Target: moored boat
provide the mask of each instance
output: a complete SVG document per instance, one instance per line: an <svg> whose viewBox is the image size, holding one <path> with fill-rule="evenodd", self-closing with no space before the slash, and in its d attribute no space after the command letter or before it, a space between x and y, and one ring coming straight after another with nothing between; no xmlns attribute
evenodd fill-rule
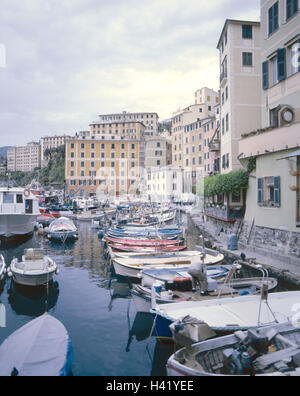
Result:
<svg viewBox="0 0 300 396"><path fill-rule="evenodd" d="M26 286L39 286L48 284L53 278L54 274L58 274L58 268L54 260L49 257L44 255L42 249L26 249L21 261L16 258L13 259L7 271L9 276L17 283Z"/></svg>
<svg viewBox="0 0 300 396"><path fill-rule="evenodd" d="M181 254L175 253L168 255L161 254L136 257L124 258L112 254L111 257L114 268L117 275L129 277L138 278L140 271L152 268L182 268L187 267L197 262L204 260L204 264L209 265L214 265L220 263L225 257L221 254L217 254L215 255L207 254L204 258L201 252L197 251L189 251L185 252L181 252Z"/></svg>
<svg viewBox="0 0 300 396"><path fill-rule="evenodd" d="M38 205L38 201L34 194L33 195L29 189L17 188L1 188L0 189L0 238L5 239L9 239L15 237L25 236L33 233L37 221L37 217L40 213Z"/></svg>
<svg viewBox="0 0 300 396"><path fill-rule="evenodd" d="M71 341L68 332L62 323L48 314L45 314L28 323L12 334L6 339L0 347L0 376L67 376L71 375L73 355L73 350Z"/></svg>
<svg viewBox="0 0 300 396"><path fill-rule="evenodd" d="M76 239L78 235L76 226L75 225L71 220L67 218L62 217L58 219L57 219L51 223L48 229L48 238L51 239L62 242L73 239Z"/></svg>
<svg viewBox="0 0 300 396"><path fill-rule="evenodd" d="M262 278L255 278L237 279L231 280L230 284L224 284L224 280L214 281L210 275L209 268L207 272L208 278L208 290L207 295L203 296L199 293L194 293L192 290L192 281L187 277L177 278L172 282L166 282L163 286L161 282L155 282L151 287L147 287L140 285L133 285L131 292L136 308L137 312L145 312L149 313L153 304L167 304L188 301L199 301L210 300L220 298L225 298L230 296L235 298L239 296L259 294L263 288ZM273 278L270 278L263 283L268 286L268 290L273 290L277 285L277 280Z"/></svg>
<svg viewBox="0 0 300 396"><path fill-rule="evenodd" d="M300 376L300 329L294 327L290 322L280 324L276 324L245 332L237 332L231 335L200 342L188 347L181 349L171 356L166 364L168 376L209 376L213 377L226 376Z"/></svg>
<svg viewBox="0 0 300 396"><path fill-rule="evenodd" d="M207 325L217 333L228 334L238 331L245 331L250 329L274 324L274 322L282 323L292 316L292 310L295 305L295 302L300 301L300 291L288 291L290 292L273 293L268 295L268 301L263 301L260 295L250 295L232 298L223 298L210 300L186 302L181 302L174 304L157 305L151 311L156 318L156 333L159 338L166 338L172 340L173 338L169 325L188 315L198 320L204 321Z"/></svg>

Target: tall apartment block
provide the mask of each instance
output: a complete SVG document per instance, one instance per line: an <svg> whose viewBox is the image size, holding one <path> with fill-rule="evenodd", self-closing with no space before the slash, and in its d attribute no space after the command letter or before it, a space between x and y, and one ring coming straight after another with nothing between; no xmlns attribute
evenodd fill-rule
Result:
<svg viewBox="0 0 300 396"><path fill-rule="evenodd" d="M196 178L196 173L199 168L204 168L204 144L203 123L214 118L215 107L219 102L219 94L208 88L204 88L195 92L195 104L189 106L184 109L173 113L171 128L172 134L172 147L173 165L185 169L185 185L184 192L190 193L195 192Z"/></svg>
<svg viewBox="0 0 300 396"><path fill-rule="evenodd" d="M110 123L116 121L121 122L142 122L145 126L145 138L153 137L158 135L158 122L159 118L157 113L153 112L153 113L150 112L132 113L125 111L121 113L111 114L105 114L99 115L99 121L103 123L106 122Z"/></svg>
<svg viewBox="0 0 300 396"><path fill-rule="evenodd" d="M41 147L39 143L31 142L26 145L27 146L9 148L7 152L7 170L13 172L17 171L26 172L32 172L37 168L41 168Z"/></svg>
<svg viewBox="0 0 300 396"><path fill-rule="evenodd" d="M145 124L135 121L116 121L109 123L107 121L101 122L90 124L90 133L87 137L79 135L66 141L66 182L68 187L68 191L71 196L79 195L84 196L107 194L117 195L126 194L131 191L138 191L140 184L141 173L145 164Z"/></svg>
<svg viewBox="0 0 300 396"><path fill-rule="evenodd" d="M221 108L220 112L221 126L220 136L221 140L221 173L226 173L242 168L238 158L239 153L238 148L238 144L242 134L251 130L256 130L260 127L261 121L261 79L262 81L261 61L260 23L256 22L232 20L226 20L217 47L219 51L220 73L220 94Z"/></svg>

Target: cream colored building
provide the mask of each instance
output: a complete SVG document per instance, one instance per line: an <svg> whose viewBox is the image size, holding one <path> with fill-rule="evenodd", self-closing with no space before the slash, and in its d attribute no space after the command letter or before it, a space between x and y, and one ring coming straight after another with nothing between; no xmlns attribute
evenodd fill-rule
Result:
<svg viewBox="0 0 300 396"><path fill-rule="evenodd" d="M232 20L226 20L222 33L217 46L219 51L220 73L220 96L221 112L220 116L221 122L221 173L227 173L239 169L241 166L238 159L238 141L242 134L249 131L258 129L260 125L261 111L261 54L260 31L260 23L256 22Z"/></svg>
<svg viewBox="0 0 300 396"><path fill-rule="evenodd" d="M145 161L145 139L144 141L145 126L140 122L114 122L112 124L106 122L102 123L94 123L90 125L90 136L77 136L66 141L66 182L68 187L68 191L71 196L79 195L84 196L109 194L116 196L128 194L130 192L136 192L140 187Z"/></svg>
<svg viewBox="0 0 300 396"><path fill-rule="evenodd" d="M277 258L281 255L285 257L283 262L287 265L295 261L300 265L300 247L299 243L300 221L300 61L299 57L300 47L300 14L295 2L262 0L261 5L261 37L263 78L261 92L263 105L262 110L262 124L260 130L244 134L239 143L239 155L241 163L246 167L250 160L256 162L256 167L250 176L244 224L247 234L247 244L254 244L257 251L271 251Z"/></svg>
<svg viewBox="0 0 300 396"><path fill-rule="evenodd" d="M71 136L63 135L59 136L55 135L53 136L48 136L42 137L40 141L41 147L41 157L42 167L47 166L47 162L48 162L47 158L45 156L45 152L47 149L51 149L61 147L59 146L64 146L67 139L71 138Z"/></svg>
<svg viewBox="0 0 300 396"><path fill-rule="evenodd" d="M40 144L35 142L31 142L26 145L27 146L9 148L7 152L7 170L13 172L17 171L26 172L32 172L37 168L41 168L41 148Z"/></svg>
<svg viewBox="0 0 300 396"><path fill-rule="evenodd" d="M183 193L184 187L184 181L183 170L179 167L174 166L170 166L153 168L147 172L147 193L152 201L164 201L168 200L177 199L181 197Z"/></svg>
<svg viewBox="0 0 300 396"><path fill-rule="evenodd" d="M207 88L195 92L195 101L199 101L202 100L202 103L197 103L187 107L174 113L172 119L172 145L173 165L185 168L189 167L195 169L198 167L202 167L204 162L203 155L204 152L203 147L204 140L202 130L202 121L210 117L214 117L215 106L219 100L219 94ZM200 97L200 92L202 93Z"/></svg>
<svg viewBox="0 0 300 396"><path fill-rule="evenodd" d="M147 139L146 144L145 166L147 170L153 167L164 167L171 164L172 148L171 142L163 137L159 137L155 137Z"/></svg>
<svg viewBox="0 0 300 396"><path fill-rule="evenodd" d="M148 112L133 113L125 111L121 113L109 114L105 114L99 115L99 120L101 123L126 122L142 122L145 126L145 136L146 138L150 137L157 136L158 132L158 122L159 118L157 113L153 112L146 113Z"/></svg>

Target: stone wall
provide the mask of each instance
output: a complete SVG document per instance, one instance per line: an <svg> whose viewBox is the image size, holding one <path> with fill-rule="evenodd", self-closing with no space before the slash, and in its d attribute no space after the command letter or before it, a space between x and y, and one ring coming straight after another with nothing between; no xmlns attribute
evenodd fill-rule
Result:
<svg viewBox="0 0 300 396"><path fill-rule="evenodd" d="M300 260L300 229L299 233L295 233L282 230L268 228L256 226L249 222L243 221L241 229L239 236L239 242L244 246L249 246L258 249L267 251L272 250L272 254L277 254L283 256L287 256L296 258Z"/></svg>
<svg viewBox="0 0 300 396"><path fill-rule="evenodd" d="M243 220L242 222L238 221L234 223L225 222L208 217L207 216L206 223L217 236L221 234L225 239L229 234L234 234L238 235L239 249L248 249L258 253L264 254L271 257L276 257L283 259L288 257L297 261L300 259L300 228L298 233L256 226L254 223Z"/></svg>

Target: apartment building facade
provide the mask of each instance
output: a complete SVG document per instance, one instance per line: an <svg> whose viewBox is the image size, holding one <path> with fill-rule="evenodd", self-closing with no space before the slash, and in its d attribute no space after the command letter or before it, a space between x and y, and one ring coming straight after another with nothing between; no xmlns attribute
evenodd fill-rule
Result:
<svg viewBox="0 0 300 396"><path fill-rule="evenodd" d="M164 167L171 164L172 148L172 144L167 139L163 137L157 136L158 137L148 138L145 144L146 155L145 158L145 166L147 170L156 167Z"/></svg>
<svg viewBox="0 0 300 396"><path fill-rule="evenodd" d="M66 182L70 196L74 196L79 195L84 196L108 194L117 196L138 190L143 177L142 173L145 165L145 139L144 141L145 126L140 122L115 122L111 124L104 122L90 125L90 136L77 136L66 141Z"/></svg>
<svg viewBox="0 0 300 396"><path fill-rule="evenodd" d="M41 168L41 145L36 142L30 142L25 146L9 148L7 152L7 170L13 172L17 171L26 172L31 172L38 168Z"/></svg>
<svg viewBox="0 0 300 396"><path fill-rule="evenodd" d="M261 65L263 73L261 92L263 105L261 114L262 126L256 133L249 133L244 135L239 144L240 160L246 166L250 159L255 159L256 167L250 179L247 194L247 208L245 216L244 227L248 235L247 239L250 245L255 242L256 246L262 250L272 247L272 252L277 255L290 256L290 261L300 260L299 234L300 230L300 105L300 22L299 1L279 0L261 0L261 42L262 52Z"/></svg>
<svg viewBox="0 0 300 396"><path fill-rule="evenodd" d="M238 158L238 142L242 134L249 131L258 129L260 126L261 112L261 78L262 80L260 53L261 55L260 28L260 22L255 22L232 20L226 20L217 47L219 51L220 75L220 116L221 122L220 126L221 150L221 173L227 173L242 168Z"/></svg>
<svg viewBox="0 0 300 396"><path fill-rule="evenodd" d="M184 190L184 176L182 168L171 165L164 167L158 167L147 170L147 194L151 201L158 201L175 200L181 198Z"/></svg>
<svg viewBox="0 0 300 396"><path fill-rule="evenodd" d="M157 113L153 112L137 112L133 113L125 111L121 113L109 114L105 114L99 115L99 121L102 123L126 122L142 122L145 126L145 138L154 137L158 135L158 131L159 127L158 123L159 117Z"/></svg>

